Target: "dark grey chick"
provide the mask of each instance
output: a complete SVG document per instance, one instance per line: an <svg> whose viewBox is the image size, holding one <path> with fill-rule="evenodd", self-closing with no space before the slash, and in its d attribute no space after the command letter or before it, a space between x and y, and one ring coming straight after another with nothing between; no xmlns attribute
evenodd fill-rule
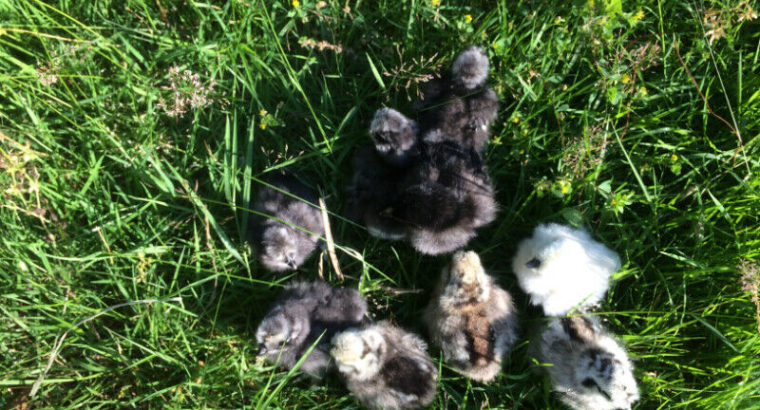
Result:
<svg viewBox="0 0 760 410"><path fill-rule="evenodd" d="M339 333L333 338L330 352L349 389L362 404L371 409L415 409L430 404L434 398L437 385L437 369L426 352L427 344L419 337L385 321L362 328L352 329Z"/></svg>
<svg viewBox="0 0 760 410"><path fill-rule="evenodd" d="M290 370L301 359L312 346L316 345L301 365L299 369L316 378L322 378L328 369L330 362L328 350L330 341L335 333L362 324L367 313L367 305L357 290L344 288L334 288L323 282L291 282L285 289L258 327L256 335L257 342L260 347L259 355L263 356L271 363L276 363L279 367Z"/></svg>
<svg viewBox="0 0 760 410"><path fill-rule="evenodd" d="M495 219L498 206L494 198L494 191L485 165L478 154L471 149L459 145L451 141L432 144L425 144L420 158L411 169L407 171L399 187L398 196L390 211L393 219L406 223L408 228L407 237L414 248L425 254L433 255L451 252L465 246L476 234L476 229L490 223Z"/></svg>
<svg viewBox="0 0 760 410"><path fill-rule="evenodd" d="M465 252L461 251L454 254L451 264L444 269L439 283L430 302L425 311L424 318L433 342L442 349L445 360L457 371L475 380L486 383L493 381L500 372L502 361L517 339L517 314L510 295L496 284L491 276L485 272L477 254L471 251Z"/></svg>
<svg viewBox="0 0 760 410"><path fill-rule="evenodd" d="M403 167L409 164L418 154L418 138L419 128L416 122L406 117L396 110L389 108L382 108L376 111L370 126L370 134L377 152L389 165L396 167Z"/></svg>
<svg viewBox="0 0 760 410"><path fill-rule="evenodd" d="M605 331L596 317L558 317L551 320L548 327L541 334L537 344L533 347L540 362L553 364L544 368L548 373L552 383L552 389L560 394L560 399L573 409L596 410L629 409L639 398L637 383L633 375L633 367L625 351L616 340Z"/></svg>
<svg viewBox="0 0 760 410"><path fill-rule="evenodd" d="M406 224L394 217L391 212L398 195L397 183L402 180L405 169L389 165L372 146L363 146L356 152L354 159L354 174L353 179L347 191L347 213L350 218L365 225L371 235L383 239L398 240L406 237Z"/></svg>
<svg viewBox="0 0 760 410"><path fill-rule="evenodd" d="M423 142L432 143L446 141L454 141L474 150L482 156L490 136L490 125L497 118L498 105L498 96L486 83L489 70L488 58L482 47L470 46L459 54L450 68L441 78L430 81L424 93L424 99L417 103L419 120Z"/></svg>
<svg viewBox="0 0 760 410"><path fill-rule="evenodd" d="M317 205L318 198L315 192L287 173L278 173L265 181L278 189L261 184L253 210L271 216L267 217L255 214L251 217L248 236L254 247L260 261L270 271L284 271L294 269L301 265L316 248L320 236L324 232L322 215ZM281 220L294 226L279 221Z"/></svg>

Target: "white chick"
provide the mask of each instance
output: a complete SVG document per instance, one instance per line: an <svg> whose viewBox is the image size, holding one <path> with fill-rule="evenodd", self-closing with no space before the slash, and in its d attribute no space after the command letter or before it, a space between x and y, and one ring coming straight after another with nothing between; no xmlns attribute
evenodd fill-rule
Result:
<svg viewBox="0 0 760 410"><path fill-rule="evenodd" d="M451 264L443 269L440 281L424 314L424 320L428 327L433 343L441 347L445 359L455 370L477 381L487 383L495 379L501 369L502 361L517 339L517 314L510 295L496 284L491 276L484 271L479 256L474 252L459 251L453 255Z"/></svg>
<svg viewBox="0 0 760 410"><path fill-rule="evenodd" d="M542 305L545 314L549 316L565 315L574 308L583 312L599 303L608 289L610 276L621 267L618 254L592 238L587 232L554 223L539 225L535 229L532 237L521 241L512 264L520 286L530 296L532 305Z"/></svg>
<svg viewBox="0 0 760 410"><path fill-rule="evenodd" d="M553 390L559 393L562 401L574 409L593 410L630 409L633 403L639 399L639 394L631 363L626 353L617 341L606 332L596 317L567 317L552 319L547 329L543 331L535 348L538 360L543 363L550 363L552 366L542 367L549 373Z"/></svg>
<svg viewBox="0 0 760 410"><path fill-rule="evenodd" d="M339 331L361 324L364 320L367 312L367 305L357 290L344 288L334 288L323 282L293 282L288 285L259 325L256 335L257 342L260 348L259 355L285 369L291 369L316 342L317 344L301 365L299 369L316 378L323 377L329 366L328 348L332 336Z"/></svg>
<svg viewBox="0 0 760 410"><path fill-rule="evenodd" d="M279 173L268 178L267 182L278 189L261 184L257 199L253 206L253 210L270 216L252 215L248 236L256 250L260 261L267 269L276 272L297 269L317 247L318 241L324 230L320 209L314 205L318 200L316 193L291 175L284 173ZM291 223L294 227L279 221L280 220Z"/></svg>
<svg viewBox="0 0 760 410"><path fill-rule="evenodd" d="M363 405L372 409L413 409L430 404L434 398L437 385L437 369L427 353L425 342L418 336L383 321L360 329L350 329L334 336L330 353L346 383L348 388Z"/></svg>

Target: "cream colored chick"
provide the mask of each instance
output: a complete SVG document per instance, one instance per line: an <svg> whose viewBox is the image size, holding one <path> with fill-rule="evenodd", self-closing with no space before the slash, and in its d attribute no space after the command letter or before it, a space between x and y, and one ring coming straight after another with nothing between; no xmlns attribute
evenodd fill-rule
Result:
<svg viewBox="0 0 760 410"><path fill-rule="evenodd" d="M517 314L510 295L496 284L491 276L484 271L479 257L474 251L461 251L454 254L450 265L444 268L438 286L430 303L425 310L424 317L433 342L442 349L446 362L459 372L475 380L486 383L494 380L501 370L502 361L516 340Z"/></svg>
<svg viewBox="0 0 760 410"><path fill-rule="evenodd" d="M547 317L565 315L575 308L582 312L598 304L604 296L609 286L609 277L621 267L617 253L596 241L585 231L553 223L539 225L535 229L532 237L521 241L512 264L520 286L530 296L532 305L541 305Z"/></svg>
<svg viewBox="0 0 760 410"><path fill-rule="evenodd" d="M437 369L426 352L426 343L419 337L385 321L362 328L351 329L338 334L333 338L330 353L348 388L363 405L372 409L415 409L430 404L434 398L437 385Z"/></svg>

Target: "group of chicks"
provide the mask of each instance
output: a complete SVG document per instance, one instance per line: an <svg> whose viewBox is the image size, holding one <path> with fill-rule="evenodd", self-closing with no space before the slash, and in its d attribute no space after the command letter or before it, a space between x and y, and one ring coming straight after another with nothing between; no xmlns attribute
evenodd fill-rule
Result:
<svg viewBox="0 0 760 410"><path fill-rule="evenodd" d="M365 225L372 236L407 241L421 253L433 255L454 252L422 316L431 341L440 348L448 367L476 381L488 384L498 376L504 359L518 338L518 316L511 297L484 269L476 252L460 250L476 235L476 229L495 220L497 206L483 155L498 108L497 94L487 86L488 58L480 47L469 47L459 54L449 70L431 83L417 107L417 122L388 107L377 111L369 127L373 145L358 150L354 162L355 174L347 196L354 218ZM631 363L619 342L609 334L594 315L565 316L570 313L587 313L600 303L608 288L610 276L620 268L619 256L584 231L557 224L538 225L531 238L521 241L511 264L521 289L529 295L532 304L541 306L548 320L532 340L531 350L543 366L562 401L576 409L605 409L628 408L639 398ZM286 369L297 367L317 380L336 370L361 404L374 409L413 409L430 404L436 393L438 369L427 352L427 346L421 337L386 321L370 321L367 304L357 290L332 287L322 281L289 283L256 331L260 352L269 362ZM292 175L282 174L270 179L259 193L249 237L262 264L272 272L297 268L315 250L325 229L316 194Z"/></svg>

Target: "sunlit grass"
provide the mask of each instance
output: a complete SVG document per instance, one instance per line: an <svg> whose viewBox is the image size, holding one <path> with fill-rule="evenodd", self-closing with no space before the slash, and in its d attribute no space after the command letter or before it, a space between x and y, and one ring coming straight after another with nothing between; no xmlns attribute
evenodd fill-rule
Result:
<svg viewBox="0 0 760 410"><path fill-rule="evenodd" d="M524 338L513 350L498 381L483 387L443 367L435 408L560 408L528 353L530 332L542 319L519 290L509 267L516 244L539 222L553 221L585 227L620 254L624 265L599 312L632 353L642 394L640 408L751 408L760 402L760 373L755 272L760 252L760 178L757 174L760 149L760 24L747 0L717 3L588 1L571 3L485 2L465 6L448 1L237 1L210 3L155 1L44 2L0 1L0 195L0 406L77 407L357 407L336 377L319 386L257 360L254 330L280 288L290 277L317 278L317 256L294 275L273 276L261 270L243 242L250 201L260 176L287 165L297 169L326 198L346 285L359 288L369 300L373 315L421 332L420 315L446 257L422 257L406 245L371 239L363 228L345 220L344 200L354 149L367 141L366 129L374 110L385 104L410 115L421 85L469 43L488 48L492 66L490 81L503 103L487 155L501 207L500 216L469 245L518 301ZM327 280L338 282L325 260Z"/></svg>

